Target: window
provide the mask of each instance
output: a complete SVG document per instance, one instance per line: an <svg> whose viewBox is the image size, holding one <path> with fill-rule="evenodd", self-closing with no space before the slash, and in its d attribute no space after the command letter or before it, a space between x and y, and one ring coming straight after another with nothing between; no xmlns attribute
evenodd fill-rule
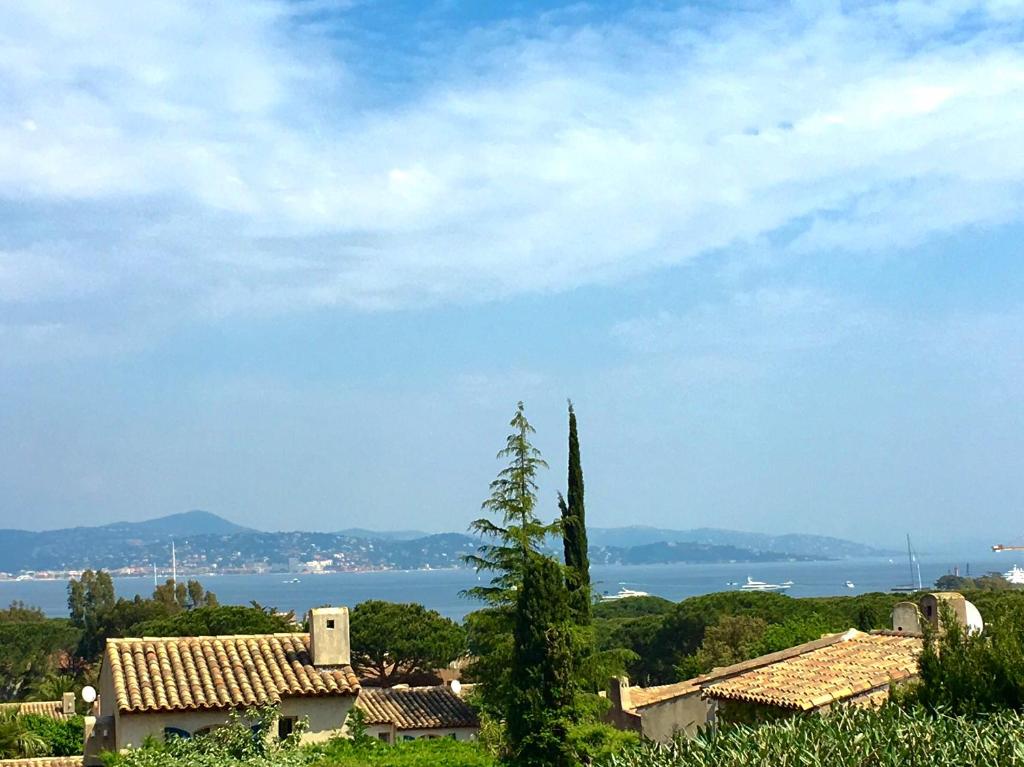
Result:
<svg viewBox="0 0 1024 767"><path fill-rule="evenodd" d="M414 741L416 738L414 736L408 735L403 735L403 741Z"/></svg>
<svg viewBox="0 0 1024 767"><path fill-rule="evenodd" d="M282 740L291 735L294 730L297 719L296 717L280 717L278 720L278 738Z"/></svg>
<svg viewBox="0 0 1024 767"><path fill-rule="evenodd" d="M390 734L387 732L380 732L377 736L379 740L386 743L390 743Z"/></svg>
<svg viewBox="0 0 1024 767"><path fill-rule="evenodd" d="M326 628L332 630L335 628L335 620L333 619L327 619L326 622Z"/></svg>
<svg viewBox="0 0 1024 767"><path fill-rule="evenodd" d="M187 739L191 737L189 731L174 727L165 727L163 732L165 741L169 740L174 737Z"/></svg>

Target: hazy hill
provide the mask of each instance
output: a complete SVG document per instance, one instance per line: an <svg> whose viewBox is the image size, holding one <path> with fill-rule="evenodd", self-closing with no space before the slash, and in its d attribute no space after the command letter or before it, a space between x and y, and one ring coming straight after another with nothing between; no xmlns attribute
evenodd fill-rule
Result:
<svg viewBox="0 0 1024 767"><path fill-rule="evenodd" d="M819 558L843 558L887 555L894 552L851 541L832 537L806 534L787 534L775 535L711 528L677 530L640 526L617 528L588 528L588 541L593 546L628 547L644 546L665 542L695 543L717 546L734 546L756 551L782 553Z"/></svg>
<svg viewBox="0 0 1024 767"><path fill-rule="evenodd" d="M381 568L408 569L461 566L461 556L474 551L479 541L462 533L424 534L413 530L381 532L355 528L329 533L301 531L267 532L247 528L205 511L190 511L141 522L130 522L38 532L0 529L0 571L15 573L26 570L65 570L89 567L113 569L128 566L170 568L170 539L175 541L179 568L200 571L224 571L259 568L287 569L290 563L329 559L342 568ZM642 527L590 529L593 564L638 564L778 561L788 559L830 559L880 554L879 550L854 542L819 536L795 534L774 536L708 528L682 531ZM561 551L561 542L551 541L552 551Z"/></svg>
<svg viewBox="0 0 1024 767"><path fill-rule="evenodd" d="M251 531L251 529L231 522L215 514L200 510L192 510L138 522L117 522L91 529L104 530L119 534L143 536L181 536L209 534L214 535L226 535Z"/></svg>

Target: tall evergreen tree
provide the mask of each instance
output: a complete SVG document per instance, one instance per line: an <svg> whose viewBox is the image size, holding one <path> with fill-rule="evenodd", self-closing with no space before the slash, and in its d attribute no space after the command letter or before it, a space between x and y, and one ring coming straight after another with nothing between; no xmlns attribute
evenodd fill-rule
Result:
<svg viewBox="0 0 1024 767"><path fill-rule="evenodd" d="M561 512L566 578L573 621L578 625L589 625L591 620L589 559L584 500L584 484L577 428L577 420L571 400L568 405L569 421L569 447L567 493L565 498L559 495L559 505Z"/></svg>
<svg viewBox="0 0 1024 767"><path fill-rule="evenodd" d="M498 459L508 459L509 463L490 485L491 495L482 505L483 510L492 512L501 522L496 523L487 518L480 518L471 523L470 530L494 541L479 548L477 553L463 558L479 572L486 571L493 574L490 585L471 588L465 593L497 605L514 603L529 554L541 548L545 536L556 531L558 525L544 525L536 515L536 473L547 466L540 453L529 441L535 431L525 416L524 404L520 401L510 424L512 431L507 438L505 447L497 455Z"/></svg>
<svg viewBox="0 0 1024 767"><path fill-rule="evenodd" d="M573 658L568 597L561 568L556 561L532 552L527 559L516 603L513 635L514 643L511 673L512 704L506 712L507 730L512 760L515 767L568 767L574 763L567 741L569 729L576 719L574 704Z"/></svg>

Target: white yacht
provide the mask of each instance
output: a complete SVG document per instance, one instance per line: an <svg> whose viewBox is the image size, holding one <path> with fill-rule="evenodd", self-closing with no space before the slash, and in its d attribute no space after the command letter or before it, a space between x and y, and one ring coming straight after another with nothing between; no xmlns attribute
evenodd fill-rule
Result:
<svg viewBox="0 0 1024 767"><path fill-rule="evenodd" d="M606 601L610 601L636 597L646 597L651 595L647 592L625 588L621 588L617 594L611 595L606 594L602 596L602 600Z"/></svg>
<svg viewBox="0 0 1024 767"><path fill-rule="evenodd" d="M753 591L776 591L787 590L793 585L792 581L788 581L781 584L773 584L761 581L757 581L748 576L745 584L740 586L740 590Z"/></svg>
<svg viewBox="0 0 1024 767"><path fill-rule="evenodd" d="M1003 576L1009 583L1017 585L1024 585L1024 570L1015 564L1010 570L1003 574Z"/></svg>

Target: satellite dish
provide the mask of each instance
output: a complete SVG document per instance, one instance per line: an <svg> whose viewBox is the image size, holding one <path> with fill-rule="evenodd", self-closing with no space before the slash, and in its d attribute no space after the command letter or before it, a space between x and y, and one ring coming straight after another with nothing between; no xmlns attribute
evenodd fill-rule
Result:
<svg viewBox="0 0 1024 767"><path fill-rule="evenodd" d="M94 702L97 698L97 693L94 687L90 686L86 686L82 689L81 696L83 701L90 704Z"/></svg>
<svg viewBox="0 0 1024 767"><path fill-rule="evenodd" d="M965 603L966 609L966 613L967 633L973 635L977 635L982 633L984 629L984 623L981 615L977 607L967 600Z"/></svg>
<svg viewBox="0 0 1024 767"><path fill-rule="evenodd" d="M460 693L462 687L461 683L457 678L450 683L450 687L453 693L457 695Z"/></svg>

